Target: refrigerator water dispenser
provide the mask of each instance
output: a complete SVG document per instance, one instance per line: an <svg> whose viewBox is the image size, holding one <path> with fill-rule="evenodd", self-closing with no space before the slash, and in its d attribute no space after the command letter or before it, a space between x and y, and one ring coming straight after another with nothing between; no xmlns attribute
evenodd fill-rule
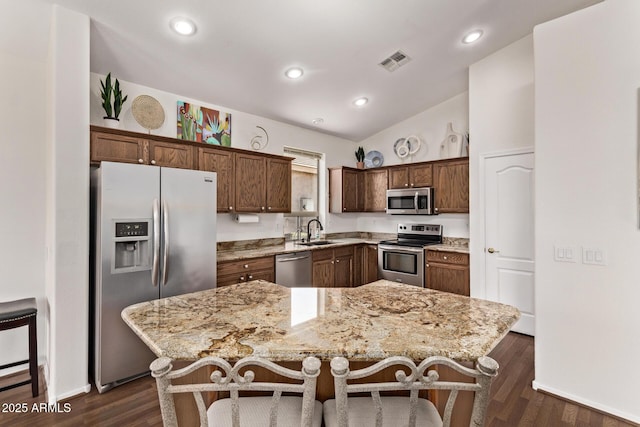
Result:
<svg viewBox="0 0 640 427"><path fill-rule="evenodd" d="M149 232L151 223L151 219L147 220L124 221L120 220L114 221L114 252L112 268L112 273L122 273L147 270L151 269L151 244Z"/></svg>

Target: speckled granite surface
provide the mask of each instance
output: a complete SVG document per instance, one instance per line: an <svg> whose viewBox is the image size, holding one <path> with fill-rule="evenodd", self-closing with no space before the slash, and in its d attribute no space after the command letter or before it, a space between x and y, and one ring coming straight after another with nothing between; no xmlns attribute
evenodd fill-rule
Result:
<svg viewBox="0 0 640 427"><path fill-rule="evenodd" d="M318 246L307 246L294 242L286 242L282 239L261 239L232 242L219 242L217 248L217 262L233 261L300 251L313 250L364 243L375 244L382 240L396 239L396 234L380 233L353 233L333 233L325 235L322 240L330 240L333 244ZM429 246L429 250L442 250L469 253L468 239L443 237L443 245L435 245Z"/></svg>
<svg viewBox="0 0 640 427"><path fill-rule="evenodd" d="M519 311L511 306L380 280L357 288L288 288L264 281L256 281L138 304L125 308L122 313L123 319L152 350L157 355L182 360L193 360L209 355L232 359L254 354L276 361L299 361L310 354L325 360L340 355L353 360L376 361L392 355L406 355L417 361L432 355L444 355L460 361L470 361L488 353L504 336L519 317Z"/></svg>
<svg viewBox="0 0 640 427"><path fill-rule="evenodd" d="M430 250L446 251L464 253L469 254L469 239L465 238L454 238L445 236L443 239L443 244L439 245L432 245L427 248Z"/></svg>

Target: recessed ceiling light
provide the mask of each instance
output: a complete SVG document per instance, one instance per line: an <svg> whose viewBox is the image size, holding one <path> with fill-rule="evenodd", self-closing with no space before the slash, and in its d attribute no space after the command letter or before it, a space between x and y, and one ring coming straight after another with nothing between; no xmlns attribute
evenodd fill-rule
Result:
<svg viewBox="0 0 640 427"><path fill-rule="evenodd" d="M323 118L316 118L312 120L312 124L317 125L321 124L325 121L324 120Z"/></svg>
<svg viewBox="0 0 640 427"><path fill-rule="evenodd" d="M304 73L302 69L298 67L294 67L289 69L285 72L285 74L288 78L295 79L300 78L303 74Z"/></svg>
<svg viewBox="0 0 640 427"><path fill-rule="evenodd" d="M174 17L170 22L170 27L176 32L181 35L186 35L184 36L193 35L196 31L196 26L194 22L187 18L181 17Z"/></svg>
<svg viewBox="0 0 640 427"><path fill-rule="evenodd" d="M368 103L368 99L366 97L362 97L353 101L353 104L359 107L363 106Z"/></svg>
<svg viewBox="0 0 640 427"><path fill-rule="evenodd" d="M476 41L483 35L483 31L481 30L474 30L463 37L462 41L463 43L468 44L472 43Z"/></svg>

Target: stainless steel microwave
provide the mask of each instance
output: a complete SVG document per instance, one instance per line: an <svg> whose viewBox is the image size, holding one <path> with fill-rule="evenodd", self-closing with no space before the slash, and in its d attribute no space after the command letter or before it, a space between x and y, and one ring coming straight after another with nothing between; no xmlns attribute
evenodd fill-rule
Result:
<svg viewBox="0 0 640 427"><path fill-rule="evenodd" d="M430 215L434 214L434 189L431 187L420 187L422 188L400 189L391 189L386 192L387 201L386 206L386 214L412 215Z"/></svg>

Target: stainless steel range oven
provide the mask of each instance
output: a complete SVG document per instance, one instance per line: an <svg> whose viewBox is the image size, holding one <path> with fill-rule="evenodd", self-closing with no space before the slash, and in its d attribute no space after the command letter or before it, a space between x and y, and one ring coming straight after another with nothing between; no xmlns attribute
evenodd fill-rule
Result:
<svg viewBox="0 0 640 427"><path fill-rule="evenodd" d="M393 240L383 241L378 244L378 263L379 277L385 279L417 286L424 287L424 248L429 245L442 243L442 226L431 224L401 224L397 225L398 232L397 239Z"/></svg>

